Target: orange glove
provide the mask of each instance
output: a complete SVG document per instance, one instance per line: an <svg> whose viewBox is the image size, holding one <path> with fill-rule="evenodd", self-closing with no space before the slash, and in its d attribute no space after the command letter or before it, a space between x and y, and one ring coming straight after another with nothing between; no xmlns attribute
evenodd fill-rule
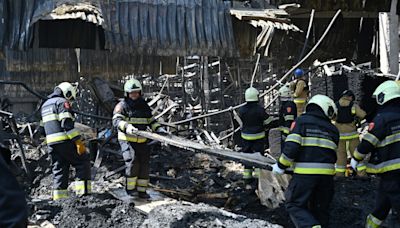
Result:
<svg viewBox="0 0 400 228"><path fill-rule="evenodd" d="M75 141L75 144L77 148L77 153L80 155L84 155L82 154L86 153L86 147L84 143L83 144L82 140L78 139L80 140Z"/></svg>

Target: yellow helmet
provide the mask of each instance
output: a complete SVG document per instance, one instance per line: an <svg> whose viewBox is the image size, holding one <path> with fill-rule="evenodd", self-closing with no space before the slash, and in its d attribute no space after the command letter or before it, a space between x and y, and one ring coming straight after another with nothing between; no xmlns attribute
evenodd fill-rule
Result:
<svg viewBox="0 0 400 228"><path fill-rule="evenodd" d="M327 96L318 94L318 95L313 96L308 103L308 105L313 104L317 105L318 106L322 109L324 113L328 118L333 119L337 114L337 108L335 103L332 99Z"/></svg>
<svg viewBox="0 0 400 228"><path fill-rule="evenodd" d="M400 98L400 85L398 81L389 80L384 82L377 87L373 94L373 96L376 100L376 102L380 105L382 105L391 100L396 98Z"/></svg>
<svg viewBox="0 0 400 228"><path fill-rule="evenodd" d="M55 88L59 88L62 92L65 99L66 98L68 100L72 100L76 99L77 91L76 87L70 83L68 82L62 82Z"/></svg>
<svg viewBox="0 0 400 228"><path fill-rule="evenodd" d="M259 99L259 94L258 90L253 87L248 88L245 92L245 101L248 102L258 101Z"/></svg>

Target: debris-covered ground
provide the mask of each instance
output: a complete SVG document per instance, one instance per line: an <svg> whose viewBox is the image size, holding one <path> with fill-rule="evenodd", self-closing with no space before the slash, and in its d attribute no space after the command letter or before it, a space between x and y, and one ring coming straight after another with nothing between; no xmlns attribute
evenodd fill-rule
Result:
<svg viewBox="0 0 400 228"><path fill-rule="evenodd" d="M247 218L256 227L262 227L262 222L282 225L284 227L293 227L287 214L282 206L276 209L269 209L261 205L255 193L256 182L251 184L252 189L247 189L241 178L242 165L228 161L222 161L204 154L196 154L171 148L166 150L156 146L152 150L151 173L151 184L153 188L164 194L173 198L196 203L205 203L216 207L208 207L204 204L188 206L184 204L175 207L170 205L163 208L158 208L147 217L135 210L133 205L127 204L115 199L108 193L97 189L99 193L81 198L71 197L70 199L54 202L50 201L51 187L51 173L50 162L47 155L36 152L28 153L29 165L34 172L33 177L33 184L29 187L26 178L21 179L29 196L30 214L30 224L40 224L45 220L59 227L156 227L150 225L157 221L162 223L168 220L160 220L161 214L175 209L176 215L185 218L184 222L192 227L240 227ZM374 193L377 183L376 178L368 179L340 179L336 181L336 192L332 206L331 218L331 227L362 227L367 213L371 211L374 204ZM108 183L121 184L123 178L119 173L104 179L107 169L112 170L124 164L118 155L113 154L108 156L103 160L105 164L98 172L97 179L104 180L96 182L104 188ZM228 211L245 217L237 217L233 219L222 214L210 216L210 212L217 208L222 208ZM208 210L198 213L188 213L183 215L180 211L184 208L192 211L197 207ZM178 221L169 221L176 226L170 227L182 227L182 221ZM159 217L150 217L155 215Z"/></svg>

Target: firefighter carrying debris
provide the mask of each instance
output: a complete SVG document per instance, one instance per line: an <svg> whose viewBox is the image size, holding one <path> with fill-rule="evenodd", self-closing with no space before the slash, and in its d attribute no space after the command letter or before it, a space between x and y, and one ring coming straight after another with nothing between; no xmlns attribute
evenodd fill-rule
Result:
<svg viewBox="0 0 400 228"><path fill-rule="evenodd" d="M354 153L351 163L352 167L356 170L359 163L371 153L371 156L367 165L366 173L376 174L380 177L380 181L378 189L378 193L376 199L376 203L374 211L368 215L366 223L366 228L376 228L380 226L391 210L398 213L400 212L400 134L400 86L399 82L391 81L387 81L378 86L373 94L379 107L377 114L369 125L368 131L363 137L361 142ZM399 223L392 227L400 227Z"/></svg>
<svg viewBox="0 0 400 228"><path fill-rule="evenodd" d="M152 117L152 113L150 108L142 96L142 87L139 81L135 79L129 79L124 86L125 98L118 103L114 109L113 126L118 129L118 138L126 167L125 171L126 181L126 189L129 195L137 191L140 198L146 199L150 196L146 193L149 183L149 170L150 150L147 144L148 140L135 134L138 130L146 130L149 125L153 131L160 133L167 133Z"/></svg>
<svg viewBox="0 0 400 228"><path fill-rule="evenodd" d="M265 132L266 128L270 128L270 125L274 119L266 113L263 107L259 105L259 93L257 89L250 87L245 92L245 97L246 105L239 109L239 116L243 123L241 131L242 144L243 152L248 153L259 153L264 154L266 140L266 136ZM250 182L253 177L253 168L249 166L245 166L243 177L247 183Z"/></svg>
<svg viewBox="0 0 400 228"><path fill-rule="evenodd" d="M286 140L282 155L277 163L273 165L273 173L278 174L283 174L285 170L291 166L294 166L294 174L291 180L286 193L286 209L296 227L325 227L329 221L329 207L333 198L334 188L334 182L333 177L335 173L336 151L339 140L339 133L337 129L331 122L337 113L336 105L329 97L322 95L315 95L309 102L306 108L306 112L295 120L292 125L291 131Z"/></svg>
<svg viewBox="0 0 400 228"><path fill-rule="evenodd" d="M74 166L76 170L75 193L80 196L91 193L91 182L90 155L86 152L86 148L81 139L80 133L75 127L75 120L74 115L71 110L71 102L76 99L77 90L75 86L68 82L64 82L56 86L53 93L48 96L48 100L43 103L41 110L42 119L46 136L46 141L52 161L53 183L53 199L56 200L68 197L67 187L68 188L69 169L70 165Z"/></svg>

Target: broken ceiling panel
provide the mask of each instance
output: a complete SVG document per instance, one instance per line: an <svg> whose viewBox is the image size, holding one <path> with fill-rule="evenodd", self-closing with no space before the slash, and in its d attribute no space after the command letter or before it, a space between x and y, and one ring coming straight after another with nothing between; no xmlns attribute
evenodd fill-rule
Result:
<svg viewBox="0 0 400 228"><path fill-rule="evenodd" d="M40 44L36 47L47 47L40 41L41 37L40 33L44 33L51 37L51 29L42 29L54 27L52 21L57 22L58 27L63 27L61 23L68 23L72 20L81 23L90 23L103 30L95 29L96 36L85 37L91 39L92 43L96 43L96 39L100 39L104 36L105 41L93 46L83 45L83 48L102 49L113 51L134 53L138 55L163 56L205 55L212 56L237 56L236 46L234 41L232 24L229 12L229 3L219 0L136 0L122 1L112 0L108 1L60 0L8 0L11 16L6 19L10 29L10 48L14 50L26 50L33 46L36 41ZM70 36L77 36L82 33L86 27L71 24L72 30L68 30L68 40L73 40ZM72 42L69 47L63 41L61 46L57 46L55 42L61 38L57 37L50 46L57 48L80 48L82 43ZM35 30L35 26L39 27L38 32ZM47 23L37 23L43 21Z"/></svg>

